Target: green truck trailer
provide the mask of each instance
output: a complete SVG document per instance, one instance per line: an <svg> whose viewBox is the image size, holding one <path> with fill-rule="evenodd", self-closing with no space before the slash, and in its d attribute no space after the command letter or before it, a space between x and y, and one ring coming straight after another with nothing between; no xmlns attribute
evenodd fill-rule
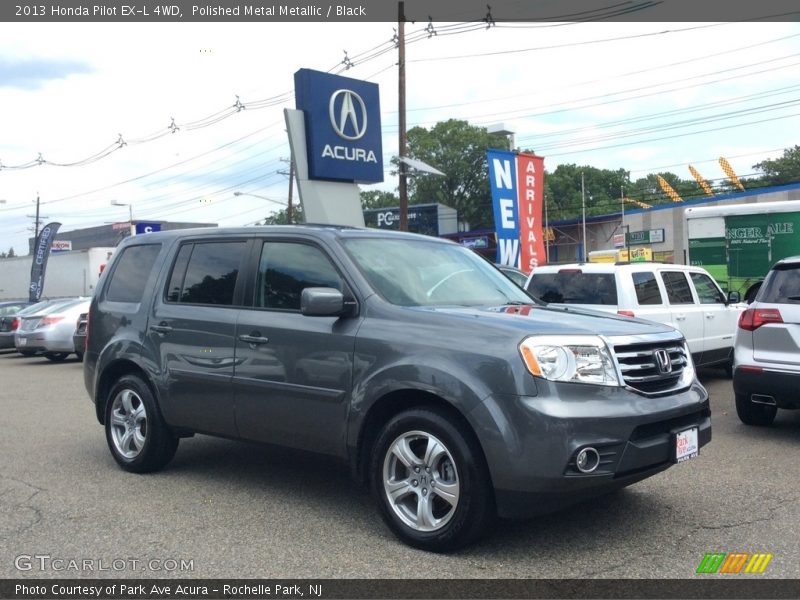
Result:
<svg viewBox="0 0 800 600"><path fill-rule="evenodd" d="M788 256L800 255L800 201L780 201L708 207L686 208L685 213L688 244L688 262L706 269L725 290L738 292L744 296L751 287L763 280L771 266L779 260Z"/></svg>

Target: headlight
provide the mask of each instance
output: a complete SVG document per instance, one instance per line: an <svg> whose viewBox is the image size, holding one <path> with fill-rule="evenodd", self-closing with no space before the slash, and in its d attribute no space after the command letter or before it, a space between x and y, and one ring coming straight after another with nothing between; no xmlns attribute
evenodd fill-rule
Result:
<svg viewBox="0 0 800 600"><path fill-rule="evenodd" d="M544 335L540 336L529 336L520 343L519 350L528 370L532 374L552 381L573 382L612 386L620 385L612 358L604 341L599 336L583 335Z"/></svg>

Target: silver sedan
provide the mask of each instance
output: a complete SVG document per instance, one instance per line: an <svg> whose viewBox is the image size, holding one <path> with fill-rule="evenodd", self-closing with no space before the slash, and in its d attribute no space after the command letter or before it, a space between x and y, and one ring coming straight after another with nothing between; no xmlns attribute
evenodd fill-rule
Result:
<svg viewBox="0 0 800 600"><path fill-rule="evenodd" d="M55 361L62 361L75 351L73 336L78 316L89 309L90 299L79 298L70 300L50 306L35 314L23 316L15 334L15 348L24 355L43 353L46 358Z"/></svg>

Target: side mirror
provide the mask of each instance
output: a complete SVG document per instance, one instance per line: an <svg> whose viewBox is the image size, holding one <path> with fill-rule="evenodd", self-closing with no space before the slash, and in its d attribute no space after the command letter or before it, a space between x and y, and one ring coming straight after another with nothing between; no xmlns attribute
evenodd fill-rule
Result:
<svg viewBox="0 0 800 600"><path fill-rule="evenodd" d="M301 314L308 316L341 316L345 311L345 303L343 293L334 288L318 287L304 288L301 294Z"/></svg>
<svg viewBox="0 0 800 600"><path fill-rule="evenodd" d="M727 300L728 304L736 304L741 302L741 297L739 292L737 291L730 291L728 294L728 298Z"/></svg>

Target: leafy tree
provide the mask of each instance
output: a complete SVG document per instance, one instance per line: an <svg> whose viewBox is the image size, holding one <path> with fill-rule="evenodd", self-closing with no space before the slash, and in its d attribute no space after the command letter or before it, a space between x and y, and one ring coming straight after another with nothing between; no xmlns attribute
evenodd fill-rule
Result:
<svg viewBox="0 0 800 600"><path fill-rule="evenodd" d="M366 210L369 209L391 207L395 207L399 205L399 199L395 194L385 191L372 190L368 191L362 191L360 194L362 209Z"/></svg>
<svg viewBox="0 0 800 600"><path fill-rule="evenodd" d="M545 173L545 195L548 205L548 218L554 220L576 217L582 215L584 195L587 216L612 213L620 209L620 198L623 188L628 191L630 187L629 173L623 169L611 170L572 164L564 164L558 166L554 171ZM585 193L582 195L582 176Z"/></svg>
<svg viewBox="0 0 800 600"><path fill-rule="evenodd" d="M266 218L262 224L265 225L271 225L288 224L288 219L287 210L284 208ZM302 208L297 205L293 205L292 223L304 223L305 219Z"/></svg>
<svg viewBox="0 0 800 600"><path fill-rule="evenodd" d="M460 219L468 222L472 228L493 227L493 213L486 152L489 148L508 149L508 141L502 137L488 133L485 128L474 126L463 120L451 119L437 124L430 129L415 127L407 132L407 150L409 157L421 160L443 172L445 176L423 175L408 178L409 204L430 203L438 202L456 209Z"/></svg>
<svg viewBox="0 0 800 600"><path fill-rule="evenodd" d="M760 180L760 185L765 186L782 185L800 182L800 146L796 145L792 148L785 149L782 157L772 160L766 160L756 164L753 168L764 173Z"/></svg>
<svg viewBox="0 0 800 600"><path fill-rule="evenodd" d="M6 254L7 259L8 258L12 258L17 256L13 248L11 246Z"/></svg>

